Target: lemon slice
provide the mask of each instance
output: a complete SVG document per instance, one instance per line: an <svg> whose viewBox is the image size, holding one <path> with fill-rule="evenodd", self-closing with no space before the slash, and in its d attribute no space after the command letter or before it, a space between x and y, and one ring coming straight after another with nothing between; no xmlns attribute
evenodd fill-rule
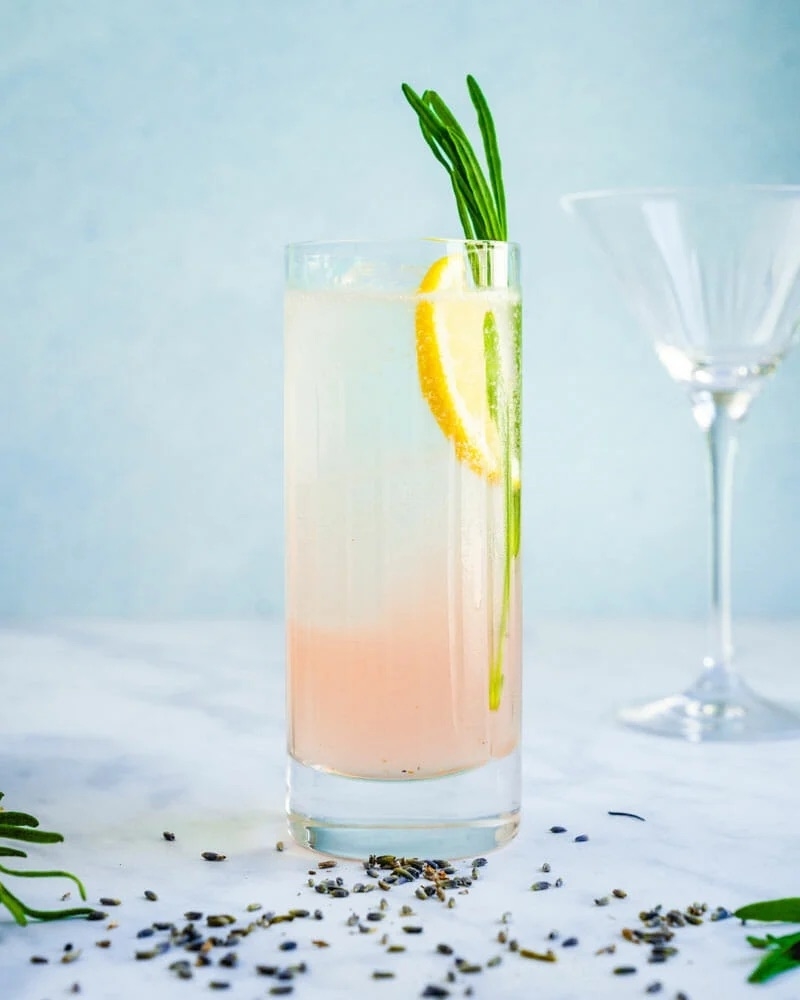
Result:
<svg viewBox="0 0 800 1000"><path fill-rule="evenodd" d="M503 472L501 443L497 428L490 415L487 394L484 322L487 310L485 299L470 290L464 258L452 255L438 259L426 273L418 289L420 295L431 296L421 300L416 307L416 346L418 373L422 393L441 430L453 441L457 457L476 473L491 482L500 482Z"/></svg>

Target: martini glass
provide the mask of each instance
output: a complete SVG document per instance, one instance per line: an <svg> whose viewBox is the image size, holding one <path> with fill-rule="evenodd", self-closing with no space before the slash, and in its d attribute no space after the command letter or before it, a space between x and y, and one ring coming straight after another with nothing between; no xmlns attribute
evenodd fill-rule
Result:
<svg viewBox="0 0 800 1000"><path fill-rule="evenodd" d="M800 186L743 186L703 189L642 189L588 192L565 196L562 206L581 221L609 261L640 324L652 336L657 356L671 377L686 390L695 420L706 437L709 455L711 532L709 645L700 677L685 692L621 711L622 723L645 731L692 740L757 740L800 736L800 716L755 694L732 668L730 576L732 474L740 424L800 333Z"/></svg>

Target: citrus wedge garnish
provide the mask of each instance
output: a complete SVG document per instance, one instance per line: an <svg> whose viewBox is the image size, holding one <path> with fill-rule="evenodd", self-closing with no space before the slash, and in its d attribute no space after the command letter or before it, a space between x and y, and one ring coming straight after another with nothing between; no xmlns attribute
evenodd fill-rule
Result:
<svg viewBox="0 0 800 1000"><path fill-rule="evenodd" d="M491 482L500 482L503 473L502 446L498 430L490 414L484 329L487 312L485 299L471 291L463 257L451 255L439 259L429 268L418 289L421 298L416 309L416 346L419 381L423 395L440 428L453 443L457 457L476 473Z"/></svg>

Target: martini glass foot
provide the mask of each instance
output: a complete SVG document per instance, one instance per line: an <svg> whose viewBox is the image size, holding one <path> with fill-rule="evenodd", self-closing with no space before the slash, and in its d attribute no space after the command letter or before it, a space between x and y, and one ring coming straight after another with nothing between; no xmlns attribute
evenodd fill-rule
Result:
<svg viewBox="0 0 800 1000"><path fill-rule="evenodd" d="M619 711L619 719L625 726L653 734L696 742L726 741L747 742L796 738L800 735L800 714L759 696L734 674L724 692L716 691L702 680L681 694L666 697L640 705L628 707Z"/></svg>

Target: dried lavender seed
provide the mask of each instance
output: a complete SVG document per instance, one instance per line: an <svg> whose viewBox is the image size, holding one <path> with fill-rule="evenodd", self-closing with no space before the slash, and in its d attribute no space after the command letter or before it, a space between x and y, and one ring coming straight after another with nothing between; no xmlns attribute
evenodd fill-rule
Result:
<svg viewBox="0 0 800 1000"><path fill-rule="evenodd" d="M367 914L366 918L368 921L377 922L383 920L385 915L382 911L371 911Z"/></svg>
<svg viewBox="0 0 800 1000"><path fill-rule="evenodd" d="M551 866L548 862L544 862L541 866L540 871L543 873L549 873L551 870Z"/></svg>
<svg viewBox="0 0 800 1000"><path fill-rule="evenodd" d="M117 906L121 905L121 900L117 898L111 897L102 897L99 899L99 903L104 906Z"/></svg>
<svg viewBox="0 0 800 1000"><path fill-rule="evenodd" d="M278 840L275 845L275 847L276 851L281 852L285 851L285 846L283 841L282 840Z"/></svg>
<svg viewBox="0 0 800 1000"><path fill-rule="evenodd" d="M170 831L163 831L162 835L164 840L171 842L176 840L176 838L174 833Z"/></svg>
<svg viewBox="0 0 800 1000"><path fill-rule="evenodd" d="M474 859L472 863L473 867L482 867L488 865L488 860L484 857L479 857Z"/></svg>
<svg viewBox="0 0 800 1000"><path fill-rule="evenodd" d="M397 944L387 946L387 953L402 953L406 951L405 946Z"/></svg>
<svg viewBox="0 0 800 1000"><path fill-rule="evenodd" d="M531 891L541 891L549 889L551 887L551 883L547 881L536 881L531 886Z"/></svg>
<svg viewBox="0 0 800 1000"><path fill-rule="evenodd" d="M554 929L549 932L548 936L548 940L557 940L559 936L559 932Z"/></svg>
<svg viewBox="0 0 800 1000"><path fill-rule="evenodd" d="M219 965L228 968L235 968L238 964L238 955L234 952L227 952L219 961Z"/></svg>
<svg viewBox="0 0 800 1000"><path fill-rule="evenodd" d="M453 955L453 948L449 945L445 943L441 943L437 945L436 950L439 954L448 955Z"/></svg>
<svg viewBox="0 0 800 1000"><path fill-rule="evenodd" d="M294 941L289 940L279 943L279 950L284 951L291 951L297 949L297 943Z"/></svg>
<svg viewBox="0 0 800 1000"><path fill-rule="evenodd" d="M141 939L142 938L146 938L151 936L155 933L152 927L147 928L143 928L137 932L136 937Z"/></svg>
<svg viewBox="0 0 800 1000"><path fill-rule="evenodd" d="M612 889L612 895L617 898L622 899L627 898L627 892L621 889Z"/></svg>
<svg viewBox="0 0 800 1000"><path fill-rule="evenodd" d="M575 947L580 943L576 937L569 937L562 942L562 947Z"/></svg>
<svg viewBox="0 0 800 1000"><path fill-rule="evenodd" d="M174 928L174 924L170 922L159 922L161 921L152 923L153 929L157 931L165 931L170 930Z"/></svg>
<svg viewBox="0 0 800 1000"><path fill-rule="evenodd" d="M564 882L562 878L560 877L555 880L554 885L555 888L559 888L563 886Z"/></svg>
<svg viewBox="0 0 800 1000"><path fill-rule="evenodd" d="M381 970L374 970L372 973L372 978L381 980L384 979L390 979L395 977L395 973L391 971Z"/></svg>
<svg viewBox="0 0 800 1000"><path fill-rule="evenodd" d="M450 991L443 987L433 984L428 984L421 994L421 997L426 998L444 998L450 996Z"/></svg>
<svg viewBox="0 0 800 1000"><path fill-rule="evenodd" d="M421 926L411 925L405 925L401 928L405 933L412 934L418 934L422 933L423 929Z"/></svg>
<svg viewBox="0 0 800 1000"><path fill-rule="evenodd" d="M226 981L211 980L209 983L209 988L217 990L222 990L230 988L230 983Z"/></svg>
<svg viewBox="0 0 800 1000"><path fill-rule="evenodd" d="M632 966L618 966L613 969L613 973L616 975L626 975L635 974L637 971L636 967Z"/></svg>
<svg viewBox="0 0 800 1000"><path fill-rule="evenodd" d="M555 834L568 832L566 828L562 826L550 826L550 832Z"/></svg>
<svg viewBox="0 0 800 1000"><path fill-rule="evenodd" d="M575 837L574 842L580 843L589 841L589 836L585 834L582 834Z"/></svg>
<svg viewBox="0 0 800 1000"><path fill-rule="evenodd" d="M486 964L488 968L493 968L497 966L501 963L502 959L500 955L496 955L487 960Z"/></svg>
<svg viewBox="0 0 800 1000"><path fill-rule="evenodd" d="M323 914L321 910L317 909L315 909L313 915L314 919L317 920L322 920L323 918Z"/></svg>
<svg viewBox="0 0 800 1000"><path fill-rule="evenodd" d="M661 981L653 981L646 987L645 992L647 994L656 994L661 992L663 987Z"/></svg>
<svg viewBox="0 0 800 1000"><path fill-rule="evenodd" d="M290 995L293 991L293 986L289 985L279 985L271 987L269 991L269 995Z"/></svg>
<svg viewBox="0 0 800 1000"><path fill-rule="evenodd" d="M605 906L609 904L609 898L605 896L596 898L595 897L594 902L597 906Z"/></svg>
<svg viewBox="0 0 800 1000"><path fill-rule="evenodd" d="M107 939L103 939L95 942L95 946L102 948L107 948L111 946L111 941Z"/></svg>
<svg viewBox="0 0 800 1000"><path fill-rule="evenodd" d="M46 964L50 961L44 956L35 955L30 957L30 962L33 964Z"/></svg>
<svg viewBox="0 0 800 1000"><path fill-rule="evenodd" d="M93 921L97 921L104 920L109 916L106 912L99 910L93 910L86 916L86 920Z"/></svg>
<svg viewBox="0 0 800 1000"><path fill-rule="evenodd" d="M146 899L150 901L158 901L158 896L154 891L147 889L143 894Z"/></svg>
<svg viewBox="0 0 800 1000"><path fill-rule="evenodd" d="M191 910L184 913L184 917L188 920L193 921L202 919L203 913L200 911Z"/></svg>
<svg viewBox="0 0 800 1000"><path fill-rule="evenodd" d="M455 899L451 897L447 901L447 908L451 909L455 907Z"/></svg>
<svg viewBox="0 0 800 1000"><path fill-rule="evenodd" d="M318 869L331 869L337 866L336 860L328 859L318 863Z"/></svg>
<svg viewBox="0 0 800 1000"><path fill-rule="evenodd" d="M81 953L80 949L73 949L72 945L70 945L68 950L65 946L64 952L61 957L61 963L67 964L77 960L80 957Z"/></svg>
<svg viewBox="0 0 800 1000"><path fill-rule="evenodd" d="M138 960L149 960L156 957L159 953L156 949L151 949L147 950L135 951L135 958Z"/></svg>
<svg viewBox="0 0 800 1000"><path fill-rule="evenodd" d="M211 862L220 862L226 860L226 855L211 851L202 852L201 857L205 860Z"/></svg>

